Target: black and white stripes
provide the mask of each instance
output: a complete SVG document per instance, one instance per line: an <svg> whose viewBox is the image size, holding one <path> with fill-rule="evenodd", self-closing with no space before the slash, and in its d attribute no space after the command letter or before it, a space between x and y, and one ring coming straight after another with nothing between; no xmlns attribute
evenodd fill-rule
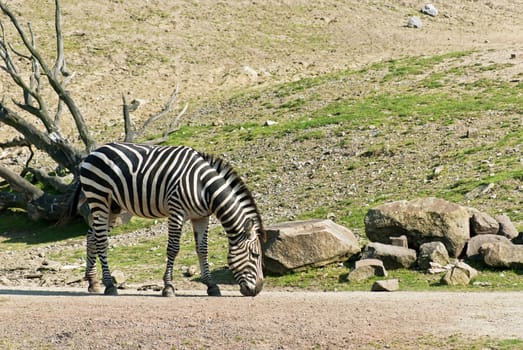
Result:
<svg viewBox="0 0 523 350"><path fill-rule="evenodd" d="M87 241L87 262L86 277L89 282L89 290L94 291L98 287L95 265L97 255L100 259L106 294L116 294L107 263L107 234L113 224L115 215L123 210L138 216L149 218L168 217L169 234L163 296L175 295L172 280L173 262L179 250L179 242L183 223L188 220L192 222L203 282L208 285L208 295L219 295L220 291L212 278L207 261L207 235L209 216L215 214L226 231L229 239L229 266L244 295L255 295L261 291L263 280L260 235L264 234L262 221L252 196L242 180L223 160L206 154L202 154L188 147L151 146L126 143L111 143L92 152L80 166L80 181L91 212L91 221Z"/></svg>

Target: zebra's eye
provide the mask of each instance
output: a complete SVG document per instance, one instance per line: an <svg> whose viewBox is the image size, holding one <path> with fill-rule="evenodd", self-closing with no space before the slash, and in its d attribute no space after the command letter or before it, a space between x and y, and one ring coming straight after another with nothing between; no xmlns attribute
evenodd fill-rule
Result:
<svg viewBox="0 0 523 350"><path fill-rule="evenodd" d="M258 251L252 250L250 252L252 257L257 258L259 258L260 254L259 255Z"/></svg>

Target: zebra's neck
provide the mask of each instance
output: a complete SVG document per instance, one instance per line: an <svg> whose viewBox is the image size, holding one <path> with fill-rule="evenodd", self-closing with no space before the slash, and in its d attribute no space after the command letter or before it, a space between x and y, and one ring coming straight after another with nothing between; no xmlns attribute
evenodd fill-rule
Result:
<svg viewBox="0 0 523 350"><path fill-rule="evenodd" d="M207 196L210 209L219 220L227 233L229 237L242 233L245 222L248 218L253 219L254 224L256 229L263 229L261 219L257 208L251 193L248 189L243 181L230 166L221 159L207 154L201 154L204 158L215 171L210 171L204 180L206 187Z"/></svg>

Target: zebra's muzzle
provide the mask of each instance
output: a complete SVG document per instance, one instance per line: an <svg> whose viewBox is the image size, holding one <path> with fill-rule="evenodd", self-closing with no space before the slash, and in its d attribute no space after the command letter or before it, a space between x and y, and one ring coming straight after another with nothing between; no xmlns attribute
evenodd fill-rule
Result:
<svg viewBox="0 0 523 350"><path fill-rule="evenodd" d="M260 293L263 287L263 280L261 280L257 282L255 286L244 282L240 284L240 291L243 296L251 296L253 297Z"/></svg>

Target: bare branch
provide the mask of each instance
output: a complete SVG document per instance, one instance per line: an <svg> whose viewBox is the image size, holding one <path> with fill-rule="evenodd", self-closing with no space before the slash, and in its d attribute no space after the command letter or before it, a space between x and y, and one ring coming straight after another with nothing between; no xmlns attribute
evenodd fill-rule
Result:
<svg viewBox="0 0 523 350"><path fill-rule="evenodd" d="M0 176L8 182L11 188L15 191L23 194L28 201L34 200L38 198L44 194L42 190L35 186L25 179L4 166L0 165Z"/></svg>
<svg viewBox="0 0 523 350"><path fill-rule="evenodd" d="M81 155L69 144L59 137L59 135L55 133L46 133L39 130L34 126L23 119L15 112L0 103L0 121L12 127L21 133L26 138L27 142L44 151L52 157L57 163L62 165L74 174L76 175L78 171L77 166L81 160Z"/></svg>
<svg viewBox="0 0 523 350"><path fill-rule="evenodd" d="M68 108L74 120L81 139L84 143L88 152L95 147L95 142L88 130L82 114L71 97L49 67L38 51L33 45L19 24L15 16L3 2L0 2L0 7L4 13L8 16L24 44L29 51L31 55L38 63L47 77L49 83L55 92ZM59 0L55 0L59 4Z"/></svg>
<svg viewBox="0 0 523 350"><path fill-rule="evenodd" d="M30 168L26 168L26 171L34 175L37 181L41 183L45 186L51 187L57 191L61 193L66 193L70 186L71 185L61 180L61 178L56 176L49 176L46 172L41 169L37 169L29 167Z"/></svg>
<svg viewBox="0 0 523 350"><path fill-rule="evenodd" d="M128 106L126 102L125 96L122 96L123 104L124 127L125 131L125 142L132 142L135 138L144 136L145 133L150 125L154 122L166 116L170 113L178 92L178 85L169 98L163 109L159 113L152 116L147 119L139 130L133 130L131 121L130 112L135 110L138 106L139 102L135 100ZM162 137L150 141L146 141L146 143L152 143L156 144L165 141L170 134L179 128L179 121L188 108L188 104L186 104L179 114L173 119L166 130L162 133Z"/></svg>
<svg viewBox="0 0 523 350"><path fill-rule="evenodd" d="M178 86L176 86L176 87L172 94L168 100L162 111L156 115L151 116L143 125L143 130L147 128L149 124L161 118L167 114L171 109L178 92Z"/></svg>
<svg viewBox="0 0 523 350"><path fill-rule="evenodd" d="M21 147L30 146L30 143L24 138L20 137L16 137L9 141L1 143L0 144L0 148L4 149L6 148L17 147Z"/></svg>
<svg viewBox="0 0 523 350"><path fill-rule="evenodd" d="M122 94L122 103L124 122L124 130L125 134L124 141L126 142L130 142L134 139L135 133L132 129L131 121L130 117L129 108L130 110L129 105L127 105L126 99L124 94Z"/></svg>
<svg viewBox="0 0 523 350"><path fill-rule="evenodd" d="M66 71L66 67L64 53L64 48L62 36L61 21L61 8L59 0L55 0L55 21L56 43L57 41L56 47L57 53L56 57L56 61L52 71L56 79L59 71L63 76L69 76L70 74Z"/></svg>

